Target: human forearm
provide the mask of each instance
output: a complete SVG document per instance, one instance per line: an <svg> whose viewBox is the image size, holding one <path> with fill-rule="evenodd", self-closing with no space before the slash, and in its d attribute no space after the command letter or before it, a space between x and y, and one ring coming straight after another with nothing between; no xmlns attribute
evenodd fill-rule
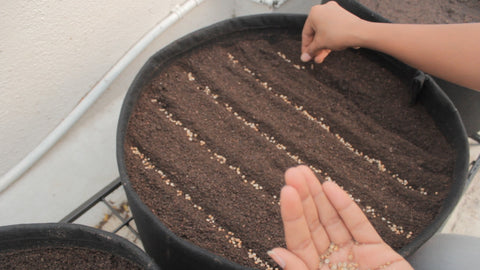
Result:
<svg viewBox="0 0 480 270"><path fill-rule="evenodd" d="M306 61L313 60L320 64L331 50L340 50L350 47L361 47L368 48L386 53L416 68L449 81L454 82L473 89L480 90L480 23L439 25L427 25L376 23L363 20L343 9L335 2L331 1L325 4L312 7L302 32L302 53L301 60Z"/></svg>
<svg viewBox="0 0 480 270"><path fill-rule="evenodd" d="M392 56L416 68L449 81L457 83L473 89L480 90L480 23L464 24L436 25L421 25L399 24L375 23L363 21L356 26L356 46L368 48L383 52Z"/></svg>

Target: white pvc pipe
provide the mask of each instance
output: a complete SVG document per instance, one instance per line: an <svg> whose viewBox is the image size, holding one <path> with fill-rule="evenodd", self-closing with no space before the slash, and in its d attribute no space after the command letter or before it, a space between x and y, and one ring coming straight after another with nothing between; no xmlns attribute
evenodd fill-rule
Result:
<svg viewBox="0 0 480 270"><path fill-rule="evenodd" d="M277 8L281 6L281 5L287 1L288 0L250 0L257 3L264 4L270 7Z"/></svg>
<svg viewBox="0 0 480 270"><path fill-rule="evenodd" d="M5 190L29 169L47 152L54 146L81 117L95 102L127 66L157 37L191 10L205 0L188 0L181 5L177 5L168 16L161 21L149 32L141 39L114 65L102 79L83 99L57 127L31 152L14 167L0 178L0 193Z"/></svg>

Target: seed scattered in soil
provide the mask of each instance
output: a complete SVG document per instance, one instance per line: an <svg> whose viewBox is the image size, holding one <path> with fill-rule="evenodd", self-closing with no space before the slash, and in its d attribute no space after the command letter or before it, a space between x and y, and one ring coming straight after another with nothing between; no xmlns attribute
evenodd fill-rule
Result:
<svg viewBox="0 0 480 270"><path fill-rule="evenodd" d="M228 56L231 61L235 64L239 63L238 62L238 60L235 60L232 54L228 53Z"/></svg>
<svg viewBox="0 0 480 270"><path fill-rule="evenodd" d="M190 71L188 74L187 72L188 80L190 81L194 81L195 79L195 78Z"/></svg>
<svg viewBox="0 0 480 270"><path fill-rule="evenodd" d="M230 105L224 103L224 106L228 112L232 113L235 117L241 121L247 126L260 133L260 135L271 143L276 145L277 149L284 151L290 158L299 164L305 164L298 155L293 154L287 150L286 146L276 141L274 137L264 132L260 132L258 128L258 124L254 123L248 121L237 113L233 109ZM392 222L384 218L370 206L366 208L361 209L366 213L374 218L381 217L381 220L385 222L390 229L394 234L403 234L404 232L402 226L398 226ZM226 164L226 159L222 156L214 153L214 157L222 164ZM250 184L256 189L262 189L264 188L255 183L255 181L250 181ZM218 96L214 98L212 92L209 90L202 92L205 94L217 100ZM318 173L322 173L322 170L316 168L312 165L308 165L313 171ZM333 181L331 177L325 171L324 175L325 181ZM348 193L352 200L353 200L358 204L361 200L354 197L352 194ZM285 95L282 99L291 104L291 103ZM167 112L165 113L172 119L172 114ZM210 89L207 85L203 89ZM298 109L303 109L303 107L299 105ZM336 137L340 137L337 133ZM279 204L279 200L275 203ZM193 135L193 132L188 133ZM232 55L231 60L234 59Z"/></svg>
<svg viewBox="0 0 480 270"><path fill-rule="evenodd" d="M348 142L338 134L335 134L335 136L347 149L351 151L357 155L362 157L371 164L376 164L379 171L391 173L380 160L370 157L357 150ZM327 131L330 132L330 127L321 121L324 119L322 117L319 121L314 117L307 111L303 110L303 106L299 105L294 105L296 109L300 111L310 120L318 124ZM411 186L408 186L408 181L400 178L397 173L390 176L393 178L403 185L408 189L412 190L416 190L420 192L420 194L424 195L428 195L424 188L420 188L416 189ZM287 96L281 95L277 95L288 104L293 105ZM289 63L292 61L287 58L282 52L276 52L280 57ZM293 66L297 69L305 69L304 67L300 68L297 64ZM260 82L263 84L269 84L266 82ZM233 57L230 59L234 59L233 55L229 54Z"/></svg>
<svg viewBox="0 0 480 270"><path fill-rule="evenodd" d="M227 242L236 248L244 248L242 245L242 241L240 238L236 237L234 233L230 231L225 231L225 229L220 226L216 226L215 217L209 213L205 221L214 227L218 227L218 232L226 232L225 237L227 240ZM267 262L258 257L252 249L248 249L249 258L253 260L255 264L265 268L266 269L279 269L273 267ZM142 161L142 163L145 161L149 161L150 159L140 152L137 147L131 147L132 153L139 157ZM185 194L180 190L176 189L177 196L181 196L184 194L184 198L188 201L192 201L190 194ZM144 169L159 171L161 175L165 175L162 171L158 169L154 166L149 166ZM165 179L165 185L172 187L176 187L169 178ZM204 208L196 204L192 203L192 207L202 212ZM252 185L260 186L253 181L252 181Z"/></svg>
<svg viewBox="0 0 480 270"><path fill-rule="evenodd" d="M374 218L381 217L381 220L385 222L390 229L394 234L404 234L403 226L398 226L394 223L384 218L379 214L370 206L367 208L361 209L367 214L368 214ZM288 156L294 160L299 164L303 164L303 162L298 156L287 151L286 147L276 141L274 137L269 135L265 133L261 133L261 136L267 139L271 143L283 146L281 148L277 148L286 152ZM364 155L353 148L353 147L337 134L334 136L344 145L350 150L351 150L360 156ZM291 105L293 103L286 96L282 95L279 97L287 103ZM349 195L355 202L359 203L361 201L353 196L349 192ZM321 172L321 170L317 169L311 165L308 166L315 172ZM328 177L326 172L325 175L325 179L328 181L333 181L329 175ZM245 122L249 123L241 117L236 113L237 117ZM227 111L233 112L233 107L232 109L229 105ZM258 131L257 124L252 124L248 124L256 127L256 131ZM368 156L364 156L364 158L372 160L372 164L374 159L369 158ZM249 68L244 68L244 70L248 70L250 75L251 73ZM315 122L319 122L316 118L312 116ZM298 106L298 104L296 108L303 108L303 106ZM329 131L330 129L328 126L325 130ZM379 160L377 164L382 164ZM232 56L231 60L236 58ZM324 123L321 123L322 128L323 127ZM309 114L305 110L305 114Z"/></svg>
<svg viewBox="0 0 480 270"><path fill-rule="evenodd" d="M259 131L257 123L253 123L248 121L237 112L236 113L229 104L225 103L224 106L226 110L233 114L236 118L244 123L244 124L257 132L260 132L260 136L264 138L269 142L275 145L277 149L282 150L293 160L298 164L305 164L298 155L293 154L287 150L286 146L276 141L274 137L266 133ZM209 91L203 91L206 95L212 97L213 99L217 99L219 95L214 95ZM307 165L315 172L321 174L322 170L314 167L313 165ZM327 176L327 181L332 180ZM209 89L207 85L204 89ZM202 89L201 88L196 89Z"/></svg>
<svg viewBox="0 0 480 270"><path fill-rule="evenodd" d="M291 60L286 57L286 55L280 52L277 52L277 55L281 57L283 59L288 63L291 63Z"/></svg>
<svg viewBox="0 0 480 270"><path fill-rule="evenodd" d="M256 265L260 266L261 267L265 267L265 269L270 270L279 269L273 267L267 262L258 257L257 254L250 249L248 251L248 258L252 259Z"/></svg>
<svg viewBox="0 0 480 270"><path fill-rule="evenodd" d="M179 126L183 126L183 129L186 133L189 141L193 142L199 135L186 127L179 121L174 118L173 114L168 112L165 108L161 108L161 109L169 120ZM254 180L248 181L246 176L242 173L239 167L232 165L228 165L229 169L234 170L242 178L244 183L249 183L254 189L258 190L262 190L264 188ZM207 152L213 152L213 154L210 158L215 160L221 164L226 164L227 160L224 156L214 152L210 149L208 149ZM237 119L239 119L243 121L245 125L246 125L253 129L258 131L255 124L248 122L237 114L236 115ZM207 85L204 89L208 89L208 91L204 91L204 93L215 99L217 98L211 93ZM198 142L200 146L205 146L206 142L200 139ZM275 197L271 204L279 204L279 201ZM225 104L225 107L232 113L232 108Z"/></svg>

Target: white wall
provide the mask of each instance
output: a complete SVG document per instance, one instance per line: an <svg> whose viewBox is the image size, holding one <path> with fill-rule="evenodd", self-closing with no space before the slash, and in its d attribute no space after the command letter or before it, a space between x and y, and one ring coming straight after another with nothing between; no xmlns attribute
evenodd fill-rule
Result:
<svg viewBox="0 0 480 270"><path fill-rule="evenodd" d="M0 138L0 176L17 163L37 145L75 106L81 99L126 51L162 18L166 16L173 6L184 0L142 0L138 1L118 0L114 1L102 0L93 1L11 0L0 3L0 125L1 129Z"/></svg>

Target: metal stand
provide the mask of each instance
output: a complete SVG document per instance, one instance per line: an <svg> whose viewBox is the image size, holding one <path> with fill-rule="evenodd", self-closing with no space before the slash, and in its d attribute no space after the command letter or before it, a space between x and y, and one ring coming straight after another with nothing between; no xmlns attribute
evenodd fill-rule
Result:
<svg viewBox="0 0 480 270"><path fill-rule="evenodd" d="M102 203L108 207L112 213L114 215L121 221L120 225L111 232L116 233L126 226L138 239L140 234L129 224L133 221L133 217L126 219L122 217L121 213L105 200L106 197L117 189L122 188L121 183L119 178L117 178L108 185L94 195L61 220L60 223L72 223L76 221L80 217L83 215L98 203Z"/></svg>

